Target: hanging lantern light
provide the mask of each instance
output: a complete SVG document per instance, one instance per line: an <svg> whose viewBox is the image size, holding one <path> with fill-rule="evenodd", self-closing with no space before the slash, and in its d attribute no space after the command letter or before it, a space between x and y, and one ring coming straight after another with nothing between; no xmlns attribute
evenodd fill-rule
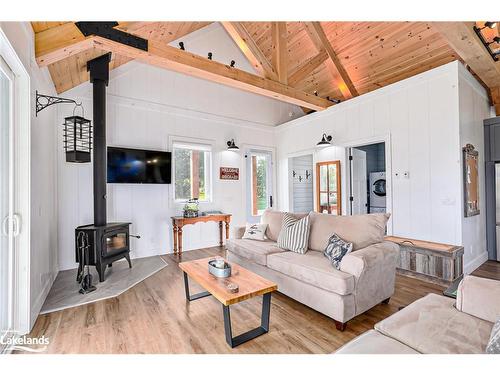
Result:
<svg viewBox="0 0 500 375"><path fill-rule="evenodd" d="M91 121L85 118L84 117L84 111L82 105L78 103L73 111L73 115L65 118L64 125L64 147L66 155L66 161L74 163L87 163L91 161L92 137L92 130ZM75 115L75 111L77 107L82 107L82 116Z"/></svg>

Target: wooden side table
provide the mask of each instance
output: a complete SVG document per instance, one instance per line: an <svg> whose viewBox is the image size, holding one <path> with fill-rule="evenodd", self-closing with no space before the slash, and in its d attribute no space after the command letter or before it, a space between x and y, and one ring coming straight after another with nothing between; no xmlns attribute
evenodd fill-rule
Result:
<svg viewBox="0 0 500 375"><path fill-rule="evenodd" d="M229 239L229 225L231 218L231 214L217 214L215 215L210 215L202 216L191 218L187 218L180 216L171 217L172 221L173 235L173 245L174 255L182 255L182 244L183 226L191 224L195 224L201 222L219 222L219 245L223 247L223 238L224 226L225 228L225 234L226 240Z"/></svg>

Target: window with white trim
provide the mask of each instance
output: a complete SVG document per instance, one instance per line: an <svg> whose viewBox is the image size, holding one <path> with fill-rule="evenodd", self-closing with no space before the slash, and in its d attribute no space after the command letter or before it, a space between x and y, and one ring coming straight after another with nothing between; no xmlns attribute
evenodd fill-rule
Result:
<svg viewBox="0 0 500 375"><path fill-rule="evenodd" d="M173 144L173 165L174 197L175 201L185 201L194 198L198 198L200 202L207 201L211 201L212 197L211 185L212 167L212 151L210 145L191 143L176 143Z"/></svg>

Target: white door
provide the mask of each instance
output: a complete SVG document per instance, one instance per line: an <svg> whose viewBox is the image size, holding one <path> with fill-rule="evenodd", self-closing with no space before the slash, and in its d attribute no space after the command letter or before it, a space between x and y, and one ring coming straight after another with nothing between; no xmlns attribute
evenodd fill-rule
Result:
<svg viewBox="0 0 500 375"><path fill-rule="evenodd" d="M14 77L12 71L0 56L0 217L1 221L0 242L0 339L0 353L4 349L1 344L5 342L4 338L12 333L14 321L13 323L14 267L14 237L19 228L16 224L17 217L14 214L14 154L13 146L14 142L13 109L13 93Z"/></svg>
<svg viewBox="0 0 500 375"><path fill-rule="evenodd" d="M260 222L260 218L265 209L273 207L273 172L273 166L272 153L268 151L252 150L246 153L246 159L247 199L247 221L250 223Z"/></svg>
<svg viewBox="0 0 500 375"><path fill-rule="evenodd" d="M351 177L351 195L350 199L351 215L362 214L366 214L368 206L367 201L367 169L366 152L355 148L350 148L350 155Z"/></svg>

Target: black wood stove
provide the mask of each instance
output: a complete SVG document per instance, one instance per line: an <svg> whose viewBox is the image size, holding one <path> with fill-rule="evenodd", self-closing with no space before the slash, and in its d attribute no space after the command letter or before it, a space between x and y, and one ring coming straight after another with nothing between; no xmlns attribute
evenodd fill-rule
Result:
<svg viewBox="0 0 500 375"><path fill-rule="evenodd" d="M132 267L130 259L130 245L129 223L107 223L106 200L107 168L106 127L106 88L109 78L109 64L112 53L108 53L87 62L87 69L90 73L90 81L93 86L93 120L94 124L93 143L93 182L94 218L94 224L80 226L75 229L76 260L79 264L78 277L82 274L84 264L95 266L99 275L100 282L105 281L105 271L107 266L122 258L126 258L130 268ZM82 252L82 242L86 250Z"/></svg>

